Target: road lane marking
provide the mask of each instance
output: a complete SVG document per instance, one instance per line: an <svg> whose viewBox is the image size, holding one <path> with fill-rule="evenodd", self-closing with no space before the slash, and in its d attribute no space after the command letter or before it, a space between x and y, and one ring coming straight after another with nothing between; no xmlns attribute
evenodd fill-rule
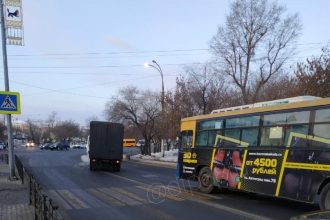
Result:
<svg viewBox="0 0 330 220"><path fill-rule="evenodd" d="M122 176L111 173L104 172L106 173L103 174L110 176L125 180L139 185L149 186L149 184L135 180Z"/></svg>
<svg viewBox="0 0 330 220"><path fill-rule="evenodd" d="M88 192L94 195L98 198L107 203L108 204L110 204L114 206L124 206L125 204L106 194L102 192L97 190L98 189L87 189L87 193Z"/></svg>
<svg viewBox="0 0 330 220"><path fill-rule="evenodd" d="M142 175L142 177L147 178L158 178L159 176L158 175L150 174L145 174L147 175Z"/></svg>
<svg viewBox="0 0 330 220"><path fill-rule="evenodd" d="M56 205L60 205L58 206L62 207L67 210L71 210L73 208L69 205L70 204L66 202L55 190L48 190L47 189L46 194L56 202Z"/></svg>
<svg viewBox="0 0 330 220"><path fill-rule="evenodd" d="M58 193L72 206L77 209L90 208L89 206L82 201L77 197L70 192L71 191L65 190L57 190Z"/></svg>
<svg viewBox="0 0 330 220"><path fill-rule="evenodd" d="M118 200L123 203L127 204L128 205L142 205L142 203L125 195L121 194L117 192L111 188L96 188L100 191Z"/></svg>

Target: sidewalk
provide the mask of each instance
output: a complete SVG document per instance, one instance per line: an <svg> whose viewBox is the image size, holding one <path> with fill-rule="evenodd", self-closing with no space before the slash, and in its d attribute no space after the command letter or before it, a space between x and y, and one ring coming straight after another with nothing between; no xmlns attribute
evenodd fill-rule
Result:
<svg viewBox="0 0 330 220"><path fill-rule="evenodd" d="M9 168L7 164L0 162L0 220L34 220L34 208L29 205L29 191L28 193L29 188L28 183L21 184L21 180L11 181L8 180L9 174Z"/></svg>

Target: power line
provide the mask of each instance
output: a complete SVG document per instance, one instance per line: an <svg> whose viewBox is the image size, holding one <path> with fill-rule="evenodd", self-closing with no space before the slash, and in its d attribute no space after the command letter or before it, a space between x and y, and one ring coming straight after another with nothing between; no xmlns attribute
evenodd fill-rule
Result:
<svg viewBox="0 0 330 220"><path fill-rule="evenodd" d="M114 54L112 55L121 54L141 54L156 53L160 53L179 52L184 52L203 51L208 51L211 49L207 48L194 48L192 49L180 49L160 50L154 50L138 51L134 51L114 52L95 52L77 53L79 52L71 53L51 53L31 54L12 54L7 56L12 57L21 57L40 56L67 56L86 55L105 55ZM312 45L323 45L329 43L327 42L311 42L307 43L300 43L296 44L297 46Z"/></svg>
<svg viewBox="0 0 330 220"><path fill-rule="evenodd" d="M9 73L14 74L41 74L45 75L49 74L64 75L93 75L98 76L103 75L114 76L112 75L121 76L131 76L138 75L135 73L108 73L110 72L105 73L89 72L46 72L44 71L40 72L34 71L28 72L26 71L22 72L18 72L12 71ZM165 74L165 76L173 76L176 74Z"/></svg>
<svg viewBox="0 0 330 220"><path fill-rule="evenodd" d="M139 67L143 68L145 67L141 64L134 64L130 65L103 65L85 66L16 66L10 67L8 68L15 69L29 69L33 68L38 69L44 68L59 69L68 68L66 69L83 68L126 68ZM163 67L163 65L170 66L177 66L188 65L184 63L178 63L176 64L162 64ZM202 64L200 63L195 63L198 64Z"/></svg>
<svg viewBox="0 0 330 220"><path fill-rule="evenodd" d="M30 56L67 56L86 55L101 55L120 54L140 54L155 53L159 53L178 52L183 52L202 51L206 51L210 49L205 48L203 49L180 49L168 50L164 50L144 51L136 51L116 52L96 52L76 53L54 53L34 54L17 54L7 55L11 57Z"/></svg>
<svg viewBox="0 0 330 220"><path fill-rule="evenodd" d="M75 69L94 68L135 68L139 67L144 68L142 64L134 64L130 65L104 65L84 66L16 66L8 67L11 69ZM205 63L199 62L193 62L191 63L174 63L162 64L162 66L177 66L196 65L202 65ZM296 61L299 59L305 59L309 57L307 56L305 57L297 57L285 59L289 61ZM265 59L265 57L259 57L261 58L257 58L253 59L253 61L262 60L260 59ZM217 63L226 63L224 62L218 61Z"/></svg>
<svg viewBox="0 0 330 220"><path fill-rule="evenodd" d="M113 81L99 84L95 85L88 85L71 88L63 89L52 89L38 86L29 84L22 82L11 80L11 82L29 87L44 90L49 92L43 93L42 94L42 95L52 93L59 93L67 95L71 95L85 97L97 98L104 99L110 99L107 97L103 97L90 95L75 93L69 92L67 91L74 90L88 88L90 88L98 86L102 86L115 83L123 82L132 81L149 78L158 77L158 74L157 74L149 76L136 78L132 79L126 80ZM38 94L34 94L30 96L40 95Z"/></svg>
<svg viewBox="0 0 330 220"><path fill-rule="evenodd" d="M99 56L93 56L85 57L87 56L81 57L59 57L52 57L50 58L55 60L72 59L104 59L123 58L139 58L150 57L150 55L139 55L135 56L105 56L107 57ZM210 55L210 53L191 53L179 54L175 54L171 53L173 54L160 54L152 55L152 56L156 57L160 57L177 56L195 56L206 55ZM30 58L34 59L36 57L34 56L26 56L24 57L10 57L10 60L26 60L26 58Z"/></svg>

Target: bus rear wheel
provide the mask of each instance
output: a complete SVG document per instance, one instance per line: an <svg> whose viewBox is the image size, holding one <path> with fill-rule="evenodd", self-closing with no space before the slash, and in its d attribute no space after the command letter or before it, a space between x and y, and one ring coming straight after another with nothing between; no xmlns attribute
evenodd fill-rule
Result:
<svg viewBox="0 0 330 220"><path fill-rule="evenodd" d="M330 183L329 183L322 189L320 197L320 201L319 205L321 210L329 210L330 208Z"/></svg>
<svg viewBox="0 0 330 220"><path fill-rule="evenodd" d="M203 167L200 171L198 177L198 187L200 191L204 193L208 193L208 194L212 192L214 188L213 184L212 183L212 176L211 171L209 167Z"/></svg>

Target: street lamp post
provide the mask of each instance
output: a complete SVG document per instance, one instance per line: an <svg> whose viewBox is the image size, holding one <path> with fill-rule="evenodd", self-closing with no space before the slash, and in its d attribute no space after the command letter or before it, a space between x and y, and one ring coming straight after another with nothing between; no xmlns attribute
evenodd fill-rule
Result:
<svg viewBox="0 0 330 220"><path fill-rule="evenodd" d="M161 105L162 111L162 114L164 110L165 100L164 86L163 73L161 68L159 64L154 60L152 60L152 63L154 64L145 63L144 66L147 67L153 67L155 69L160 73L162 82L161 101Z"/></svg>
<svg viewBox="0 0 330 220"><path fill-rule="evenodd" d="M154 60L152 60L152 64L146 63L143 65L146 67L152 67L157 70L160 74L162 82L161 100L161 112L162 120L164 117L165 99L164 86L163 73L161 68L159 64ZM164 141L162 137L161 139L161 147L162 157L166 156L165 155L164 146Z"/></svg>

